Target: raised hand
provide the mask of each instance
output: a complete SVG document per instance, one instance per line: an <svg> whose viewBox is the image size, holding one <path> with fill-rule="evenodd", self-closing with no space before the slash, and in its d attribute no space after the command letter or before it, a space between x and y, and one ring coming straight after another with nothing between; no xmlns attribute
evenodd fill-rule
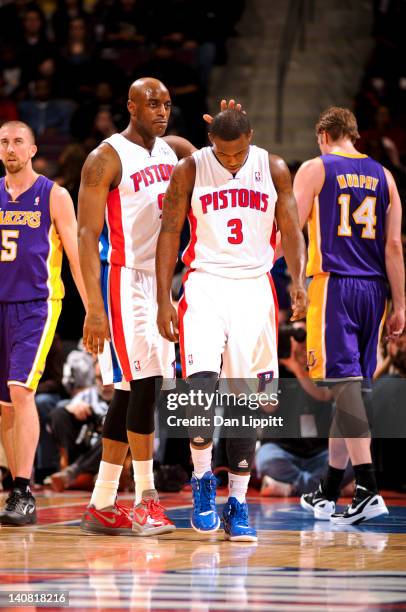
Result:
<svg viewBox="0 0 406 612"><path fill-rule="evenodd" d="M227 110L230 110L235 109L235 110L244 112L246 111L242 110L242 106L240 103L236 103L234 99L230 99L227 103L227 100L223 99L220 104L220 112ZM204 121L209 124L213 121L213 117L209 114L204 114L203 117Z"/></svg>

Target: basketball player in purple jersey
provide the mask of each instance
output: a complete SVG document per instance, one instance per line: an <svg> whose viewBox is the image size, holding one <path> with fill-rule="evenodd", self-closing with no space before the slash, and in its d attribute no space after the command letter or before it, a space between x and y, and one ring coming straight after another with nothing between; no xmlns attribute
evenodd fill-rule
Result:
<svg viewBox="0 0 406 612"><path fill-rule="evenodd" d="M294 188L302 224L308 221L309 233L309 254L307 275L311 277L307 323L308 364L311 377L336 383L333 388L336 398L336 425L344 428L343 437L330 437L328 470L317 491L302 496L300 504L317 518L340 524L356 524L388 512L385 504L378 492L371 458L369 429L361 392L361 380L372 378L376 367L380 339L386 316L387 281L391 289L392 313L386 320L387 335L393 339L403 332L405 321L405 276L401 237L401 204L397 188L391 173L377 162L356 150L354 144L359 136L355 117L349 109L333 107L322 113L316 126L317 139L322 155L304 163L295 177ZM352 504L341 513L335 513L335 505L339 494L342 477L349 458L354 468L356 488Z"/></svg>
<svg viewBox="0 0 406 612"><path fill-rule="evenodd" d="M54 334L60 312L64 289L61 279L62 254L64 249L68 257L73 277L84 303L86 303L85 291L80 271L77 244L77 225L72 201L67 191L33 170L32 161L37 149L31 128L18 120L4 123L0 130L0 157L7 173L0 181L0 394L2 438L13 480L12 491L0 516L0 523L7 525L23 525L36 523L36 506L29 485L39 434L39 424L34 396Z"/></svg>

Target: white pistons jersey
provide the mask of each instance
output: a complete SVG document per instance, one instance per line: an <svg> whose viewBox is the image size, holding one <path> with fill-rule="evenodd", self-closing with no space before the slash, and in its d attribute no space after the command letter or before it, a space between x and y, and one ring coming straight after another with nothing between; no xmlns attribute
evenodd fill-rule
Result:
<svg viewBox="0 0 406 612"><path fill-rule="evenodd" d="M105 223L100 240L100 256L102 262L153 273L155 267L155 251L161 223L163 198L168 185L172 171L178 160L173 150L162 138L156 138L152 152L130 141L120 134L115 134L104 141L113 147L120 157L122 172L120 184L109 193L105 213Z"/></svg>
<svg viewBox="0 0 406 612"><path fill-rule="evenodd" d="M193 153L196 167L195 183L191 201L191 207L188 215L191 233L190 242L183 255L183 262L194 269L229 278L251 278L259 276L270 270L273 264L276 232L274 217L277 194L273 183L269 166L269 153L263 149L251 144L246 161L235 175L231 174L217 159L211 147L207 147Z"/></svg>

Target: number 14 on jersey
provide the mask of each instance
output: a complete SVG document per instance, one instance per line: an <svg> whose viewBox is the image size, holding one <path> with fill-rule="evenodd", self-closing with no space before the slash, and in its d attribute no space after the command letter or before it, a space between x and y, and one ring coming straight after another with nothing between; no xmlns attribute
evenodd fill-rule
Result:
<svg viewBox="0 0 406 612"><path fill-rule="evenodd" d="M364 225L362 230L361 237L367 239L375 239L376 235L376 197L367 196L356 210L352 213L352 217L356 224ZM340 223L338 227L338 236L349 237L352 235L352 229L350 221L350 209L351 195L347 194L341 194L338 199L338 203L341 207L340 216Z"/></svg>

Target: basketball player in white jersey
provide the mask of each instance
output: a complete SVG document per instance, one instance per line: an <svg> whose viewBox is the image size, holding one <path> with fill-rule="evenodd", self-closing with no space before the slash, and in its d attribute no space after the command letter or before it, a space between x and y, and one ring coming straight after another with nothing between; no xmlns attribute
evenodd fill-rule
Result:
<svg viewBox="0 0 406 612"><path fill-rule="evenodd" d="M156 394L163 377L173 378L175 357L173 345L160 337L156 324L155 248L161 221L162 200L177 160L191 154L196 149L187 140L176 136L162 137L166 129L171 108L169 92L161 82L151 78L136 80L130 87L128 105L130 120L128 127L120 134L115 134L101 143L88 157L83 167L78 209L80 262L89 298L89 307L84 326L84 345L92 353L99 356L104 384L115 382L116 391L104 425L102 462L91 500L82 520L81 529L89 533L151 535L175 530L159 502L153 479L154 407ZM121 472L130 442L136 489L134 518L115 501Z"/></svg>
<svg viewBox="0 0 406 612"><path fill-rule="evenodd" d="M247 116L236 110L226 110L215 117L208 130L211 146L198 151L178 164L174 171L164 200L163 219L157 247L156 263L158 291L158 328L164 338L173 342L180 336L183 373L190 385L214 392L219 375L229 378L257 379L261 387L278 374L276 341L277 335L277 308L272 280L269 273L273 263L276 230L275 219L280 232L292 281L292 320L302 319L306 314L305 267L305 245L299 223L289 170L283 160L251 144L252 132ZM245 500L256 443L255 434L243 439L227 438L230 496L222 514L226 539L253 541L257 539L256 531L249 524ZM211 471L212 438L210 430L190 431L194 473L192 480L194 507L191 523L195 530L206 533L216 531L221 523L215 507L216 480ZM170 287L177 256L181 229L188 214L191 231L191 239L182 259L190 268L184 279L184 293L179 305L179 317L170 300Z"/></svg>

